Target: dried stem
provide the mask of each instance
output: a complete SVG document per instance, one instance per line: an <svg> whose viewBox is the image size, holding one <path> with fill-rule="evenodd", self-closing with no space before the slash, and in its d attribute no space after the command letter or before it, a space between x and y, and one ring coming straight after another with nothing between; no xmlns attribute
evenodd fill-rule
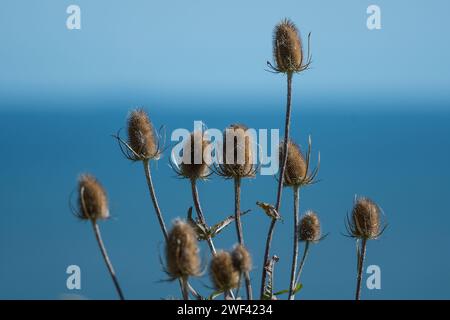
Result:
<svg viewBox="0 0 450 320"><path fill-rule="evenodd" d="M298 249L298 235L299 213L299 203L300 199L299 192L299 187L295 186L293 189L294 199L294 215L293 246L293 254L291 270L291 274L289 292L289 300L294 300L295 296L294 292L296 284L295 281L295 272L297 267Z"/></svg>
<svg viewBox="0 0 450 320"><path fill-rule="evenodd" d="M180 280L182 289L183 299L185 300L189 300L189 288L188 281L187 277L184 277L180 278Z"/></svg>
<svg viewBox="0 0 450 320"><path fill-rule="evenodd" d="M101 252L107 267L112 279L119 297L121 300L125 300L121 289L119 284L112 264L110 260L103 242L100 231L99 227L95 220L91 220L95 235Z"/></svg>
<svg viewBox="0 0 450 320"><path fill-rule="evenodd" d="M144 160L143 162L145 174L152 202L162 231L166 242L168 241L168 234L162 214L157 200L155 190L153 185L151 173L150 168L149 160Z"/></svg>
<svg viewBox="0 0 450 320"><path fill-rule="evenodd" d="M241 220L240 198L241 192L241 178L237 176L234 180L235 198L235 221L237 233L238 240L239 244L244 245L244 241ZM249 272L245 272L244 275L247 295L247 299L251 300L253 299L252 294L252 290Z"/></svg>
<svg viewBox="0 0 450 320"><path fill-rule="evenodd" d="M196 179L191 179L191 183L192 195L194 201L194 205L196 209L197 214L201 224L203 224L203 226L207 227L206 221L201 207L198 192L196 183ZM213 256L214 255L216 254L216 250L213 242L210 236L207 237L207 242L211 252Z"/></svg>
<svg viewBox="0 0 450 320"><path fill-rule="evenodd" d="M196 209L196 211L201 223L206 227L207 227L206 221L201 207L198 192L196 183L196 179L191 179L191 183L192 195L194 201L194 205ZM216 250L213 242L211 237L209 235L207 238L207 242L211 252L213 256L216 255ZM225 292L225 297L230 297L234 300L234 295L231 289L227 292Z"/></svg>
<svg viewBox="0 0 450 320"><path fill-rule="evenodd" d="M237 177L234 179L235 199L235 222L238 240L239 244L244 245L244 243L243 234L241 221L240 206L241 178Z"/></svg>
<svg viewBox="0 0 450 320"><path fill-rule="evenodd" d="M298 269L296 278L295 283L295 287L298 285L303 268L309 251L309 247L310 243L309 241L306 241L305 244L304 252Z"/></svg>
<svg viewBox="0 0 450 320"><path fill-rule="evenodd" d="M283 147L284 152L282 161L280 169L280 174L278 182L278 188L276 204L276 211L279 212L281 201L282 191L284 179L284 172L285 172L288 155L288 146L290 126L291 108L291 100L292 78L292 73L287 73L287 97L286 108L285 127ZM266 266L269 259L271 242L272 242L274 228L275 226L276 220L273 219L269 228L269 231L267 236L265 252L263 265ZM262 275L261 290L261 300L263 297L264 292L264 288L266 281L267 273L264 267L263 269Z"/></svg>
<svg viewBox="0 0 450 320"><path fill-rule="evenodd" d="M367 239L362 239L362 243L360 249L359 247L358 256L358 264L357 281L356 294L355 298L356 300L360 300L361 287L362 277L363 267L366 253L366 249Z"/></svg>

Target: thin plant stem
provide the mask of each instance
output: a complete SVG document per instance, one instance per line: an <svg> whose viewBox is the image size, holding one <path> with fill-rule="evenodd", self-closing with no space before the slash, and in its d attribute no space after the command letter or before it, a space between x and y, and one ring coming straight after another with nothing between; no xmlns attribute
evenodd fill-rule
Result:
<svg viewBox="0 0 450 320"><path fill-rule="evenodd" d="M162 231L166 242L168 241L168 234L167 230L157 199L155 191L153 184L150 167L149 160L144 160L143 162L145 174L148 186L149 191L154 208Z"/></svg>
<svg viewBox="0 0 450 320"><path fill-rule="evenodd" d="M295 272L297 267L298 251L298 235L299 213L299 203L300 199L299 192L299 187L295 186L293 189L294 199L294 219L293 223L294 227L293 234L293 253L291 270L291 274L289 292L289 300L294 300L295 296L294 292L295 286Z"/></svg>
<svg viewBox="0 0 450 320"><path fill-rule="evenodd" d="M362 239L362 243L360 248L358 264L357 283L355 299L360 300L361 289L362 275L364 262L366 253L366 249L367 239Z"/></svg>
<svg viewBox="0 0 450 320"><path fill-rule="evenodd" d="M241 220L240 203L241 183L241 178L237 177L234 179L235 199L235 222L238 240L239 244L244 245L244 241L242 227Z"/></svg>
<svg viewBox="0 0 450 320"><path fill-rule="evenodd" d="M96 221L92 219L92 224L96 238L97 241L101 252L107 267L112 279L117 292L119 296L120 300L125 300L120 286L117 279L113 266L110 260L108 255L104 244L102 239L99 227Z"/></svg>
<svg viewBox="0 0 450 320"><path fill-rule="evenodd" d="M235 221L237 233L238 241L240 245L244 245L244 241L241 220L241 211L240 207L241 191L241 178L237 176L234 180L235 198ZM252 290L249 272L245 272L244 274L246 290L248 300L253 300L252 294Z"/></svg>
<svg viewBox="0 0 450 320"><path fill-rule="evenodd" d="M185 300L189 300L189 290L188 281L187 277L185 277L180 278L180 279L182 290L183 299Z"/></svg>
<svg viewBox="0 0 450 320"><path fill-rule="evenodd" d="M196 211L201 223L206 227L207 227L206 221L201 207L198 192L196 183L196 179L191 179L191 183L192 195L194 201L194 205L196 209ZM209 235L207 238L207 242L210 249L212 255L215 256L216 254L216 250L212 239ZM234 295L232 290L227 291L229 292L225 292L225 297L229 296L233 299L234 299Z"/></svg>
<svg viewBox="0 0 450 320"><path fill-rule="evenodd" d="M309 241L306 241L305 244L304 252L298 269L296 278L295 283L295 287L298 285L303 268L309 251L309 247L310 243Z"/></svg>
<svg viewBox="0 0 450 320"><path fill-rule="evenodd" d="M144 170L149 191L150 195L158 221L166 243L168 242L168 234L164 219L157 200L155 189L153 184L150 166L149 159L143 161ZM201 297L196 290L191 286L186 279L186 285L195 297L199 299ZM183 294L184 287L183 283L181 279L179 279L179 283Z"/></svg>
<svg viewBox="0 0 450 320"><path fill-rule="evenodd" d="M201 224L202 224L206 227L207 226L206 222L200 203L197 187L196 183L196 179L191 179L191 183L192 195L194 201L194 205ZM209 247L212 254L212 255L216 255L216 250L213 242L210 236L207 237L207 242Z"/></svg>
<svg viewBox="0 0 450 320"><path fill-rule="evenodd" d="M282 161L280 169L280 174L278 182L277 199L275 208L278 213L280 208L281 203L282 191L284 179L284 172L285 172L288 155L288 146L290 126L291 108L291 102L292 80L292 73L288 72L287 75L287 96L286 107L285 126L283 148L284 152ZM267 236L265 252L263 266L267 266L266 265L269 259L271 243L272 241L274 229L276 221L277 220L273 219L270 225L268 234ZM264 267L262 272L261 291L261 299L263 298L264 292L264 287L266 282L267 274L266 270Z"/></svg>

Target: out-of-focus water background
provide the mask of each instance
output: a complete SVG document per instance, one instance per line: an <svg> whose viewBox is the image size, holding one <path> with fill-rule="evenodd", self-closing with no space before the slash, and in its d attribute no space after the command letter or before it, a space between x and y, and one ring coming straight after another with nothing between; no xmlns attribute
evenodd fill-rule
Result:
<svg viewBox="0 0 450 320"><path fill-rule="evenodd" d="M1 174L1 298L58 298L60 294L71 293L66 287L66 266L73 264L79 265L82 272L82 290L77 292L89 298L116 298L115 293L89 224L80 222L71 214L68 204L70 194L75 188L77 175L85 171L94 173L103 183L109 193L112 219L101 224L104 238L127 298L163 298L178 293L178 284L158 281L166 278L160 267L158 255L163 253L162 238L147 191L141 163L132 164L122 156L111 134L124 125L127 110L105 110L99 111L67 112L3 112L0 121L2 159ZM368 244L367 265L379 265L382 273L382 290L363 290L364 298L450 298L445 285L450 279L449 273L450 261L446 248L450 242L449 223L450 169L449 114L382 114L324 113L326 112L294 112L292 136L304 146L307 141L307 134L311 133L315 150L320 149L322 160L319 183L301 191L301 210L314 209L320 214L324 232L331 233L324 241L312 247L303 274L304 288L298 298L353 298L355 283L355 241L343 236L345 215L350 211L354 194L370 196L383 208L389 227L380 239ZM254 257L255 289L260 280L263 248L269 220L255 204L257 200L275 202L276 181L270 175L244 180L242 190L242 209L253 209L243 220L246 242ZM191 128L195 119L201 119L210 127L222 128L238 120L254 128L270 128L283 121L281 113L241 113L224 112L219 115L194 111L191 115L160 112L154 107L149 110L156 124L167 124L168 131L175 128ZM192 203L188 181L176 179L168 163L168 155L164 154L161 160L152 164L161 207L168 221L185 215ZM285 188L282 210L285 221L277 226L272 251L280 256L275 283L277 289L286 289L291 258L292 220L292 191ZM233 213L233 184L214 176L209 180L198 185L207 220L214 223ZM230 226L216 240L218 248L230 249L236 240L234 225ZM208 292L209 279L206 274L197 284L201 291ZM203 258L209 259L207 247L202 245Z"/></svg>
<svg viewBox="0 0 450 320"><path fill-rule="evenodd" d="M313 31L313 68L294 79L292 137L304 148L310 134L313 141L313 162L321 151L320 182L301 191L301 211L316 209L328 238L312 247L303 272L300 299L353 299L356 279L355 241L343 236L345 216L350 212L355 194L372 198L383 208L388 228L380 239L368 242L367 264L381 267L381 290L362 289L364 299L450 299L450 253L450 204L450 146L449 47L443 36L448 29L444 22L449 2L377 1L382 11L383 30L368 31L365 24L368 1L331 2L284 1L280 3L199 1L195 3L132 2L78 1L82 12L82 29L70 31L65 28L66 10L71 1L44 1L37 2L5 1L0 6L0 264L0 299L58 299L77 295L90 299L116 299L116 295L89 224L79 221L72 215L68 204L79 174L87 171L97 176L108 191L112 218L99 226L126 298L157 299L180 295L178 283L168 283L158 260L163 251L162 237L147 191L141 163L131 163L122 156L112 135L125 126L128 110L143 105L157 127L164 124L169 135L175 128L193 129L193 120L201 120L210 128L221 129L237 121L256 129L284 128L285 78L264 71L266 60L271 58L271 33L274 24L288 14L304 32ZM242 209L253 210L243 218L246 243L254 257L254 290L259 288L263 251L269 220L254 202L275 202L276 180L270 175L242 181ZM155 186L167 223L177 217L184 217L192 203L188 181L177 179L168 164L169 148L160 160L152 163ZM275 290L287 289L291 257L292 235L292 190L284 189L282 212L285 221L277 225L271 252L281 258L276 267ZM214 224L233 212L233 183L214 176L198 185L207 221ZM66 289L66 267L75 264L81 267L81 290ZM232 225L216 238L216 247L230 250L237 239ZM208 273L192 282L205 295L210 291ZM201 252L206 263L210 255L203 243Z"/></svg>

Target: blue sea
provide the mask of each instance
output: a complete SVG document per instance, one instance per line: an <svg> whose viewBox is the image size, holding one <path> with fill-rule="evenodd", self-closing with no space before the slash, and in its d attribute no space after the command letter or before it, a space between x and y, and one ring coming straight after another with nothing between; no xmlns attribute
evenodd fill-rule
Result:
<svg viewBox="0 0 450 320"><path fill-rule="evenodd" d="M128 107L120 105L115 107L53 108L34 108L0 111L0 299L60 299L71 297L94 299L117 299L116 293L97 246L90 224L79 221L71 212L69 205L80 173L89 172L97 176L108 191L112 218L100 225L107 248L126 297L132 299L160 299L180 296L178 283L167 281L159 261L164 252L161 233L147 191L142 165L125 160L111 135L125 126ZM368 242L366 265L378 265L381 271L381 290L363 288L362 299L449 299L450 269L450 125L450 112L440 111L369 111L312 109L304 110L296 108L292 120L292 136L301 146L306 146L308 134L312 135L314 163L319 150L321 154L320 182L301 190L300 212L313 208L321 219L323 233L330 233L326 239L312 246L302 276L303 287L297 299L353 299L356 281L356 259L355 240L345 237L345 217L350 212L355 195L370 197L382 207L388 227L380 239ZM210 128L222 129L231 123L240 122L257 129L282 127L284 110L275 108L249 111L243 105L234 109L220 108L220 112L191 106L183 110L179 108L147 109L156 127L165 124L168 135L176 128L193 129L193 120L201 120ZM262 258L269 219L256 205L256 201L275 202L276 181L272 175L243 180L242 191L242 210L252 209L243 219L244 237L254 259L253 279L255 292L259 290ZM192 202L188 181L177 178L168 164L170 147L160 160L152 163L155 185L162 210L168 223L178 217L184 217ZM284 189L281 213L285 221L277 224L271 253L281 257L275 269L275 290L287 289L292 245L292 190ZM199 183L199 190L207 221L212 225L233 213L233 183L213 175L209 180ZM66 267L77 264L81 270L81 290L69 290L66 286ZM217 248L230 249L236 243L235 227L230 226L215 239ZM204 295L210 294L208 272L191 282ZM200 250L205 266L211 255L203 242Z"/></svg>

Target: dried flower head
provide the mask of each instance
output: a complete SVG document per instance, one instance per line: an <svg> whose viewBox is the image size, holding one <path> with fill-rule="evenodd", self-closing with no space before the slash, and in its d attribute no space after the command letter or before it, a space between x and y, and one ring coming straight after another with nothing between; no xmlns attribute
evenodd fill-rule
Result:
<svg viewBox="0 0 450 320"><path fill-rule="evenodd" d="M234 248L234 249L231 254L234 267L241 273L245 273L250 271L252 267L252 261L251 256L249 252L243 245L239 244Z"/></svg>
<svg viewBox="0 0 450 320"><path fill-rule="evenodd" d="M315 212L309 210L305 214L301 219L299 226L299 241L303 241L316 242L320 240L321 236L321 230L319 218Z"/></svg>
<svg viewBox="0 0 450 320"><path fill-rule="evenodd" d="M284 173L284 180L283 182L284 186L294 187L298 187L314 183L320 166L320 152L319 155L317 167L309 173L311 158L311 138L309 138L308 145L308 151L306 155L306 160L299 147L296 143L291 140L288 141L288 153L285 172ZM283 164L282 162L284 158L284 143L280 143L279 150L279 161L280 169Z"/></svg>
<svg viewBox="0 0 450 320"><path fill-rule="evenodd" d="M181 220L176 220L168 236L168 240L166 246L166 250L167 272L173 279L178 278L185 278L191 276L196 276L200 274L200 264L199 251L197 239L195 232L189 224Z"/></svg>
<svg viewBox="0 0 450 320"><path fill-rule="evenodd" d="M254 163L254 149L253 151L254 143L253 136L247 127L241 124L233 124L224 130L222 146L223 145L222 163L215 168L218 174L226 178L235 178L254 177L256 173L256 166Z"/></svg>
<svg viewBox="0 0 450 320"><path fill-rule="evenodd" d="M284 175L284 186L296 186L301 185L306 178L307 174L307 165L305 160L300 150L299 146L290 140L288 143L288 154L285 172ZM282 163L282 159L284 159L284 144L280 144L279 151L279 162L281 167Z"/></svg>
<svg viewBox="0 0 450 320"><path fill-rule="evenodd" d="M285 19L278 24L277 24L274 30L273 41L273 51L275 66L272 66L268 61L268 65L276 72L288 73L300 72L307 69L311 63L311 59L308 46L308 52L307 61L304 65L304 58L301 39L298 30L293 22L288 19Z"/></svg>
<svg viewBox="0 0 450 320"><path fill-rule="evenodd" d="M207 178L210 174L209 164L211 163L211 158L208 151L211 143L205 139L203 132L199 131L193 131L183 146L183 151L182 162L179 166L171 162L172 167L179 176L190 179L202 179Z"/></svg>
<svg viewBox="0 0 450 320"><path fill-rule="evenodd" d="M153 126L146 112L142 109L136 109L131 112L128 118L128 124L127 128L128 134L128 144L133 152L131 156L132 160L141 160L157 158L160 152Z"/></svg>
<svg viewBox="0 0 450 320"><path fill-rule="evenodd" d="M376 239L385 229L381 230L380 214L380 209L376 203L371 200L367 198L362 197L357 199L352 210L351 218L348 222L348 230L351 236L356 238L365 239Z"/></svg>
<svg viewBox="0 0 450 320"><path fill-rule="evenodd" d="M221 292L230 290L238 287L239 283L240 274L238 270L234 267L232 257L230 253L223 251L219 251L212 259L210 266L210 276L216 290L221 291Z"/></svg>
<svg viewBox="0 0 450 320"><path fill-rule="evenodd" d="M78 205L79 209L76 215L81 219L85 220L89 219L93 221L105 219L109 218L109 211L107 198L105 190L95 177L88 174L84 174L80 176L78 183L78 197L79 195Z"/></svg>

